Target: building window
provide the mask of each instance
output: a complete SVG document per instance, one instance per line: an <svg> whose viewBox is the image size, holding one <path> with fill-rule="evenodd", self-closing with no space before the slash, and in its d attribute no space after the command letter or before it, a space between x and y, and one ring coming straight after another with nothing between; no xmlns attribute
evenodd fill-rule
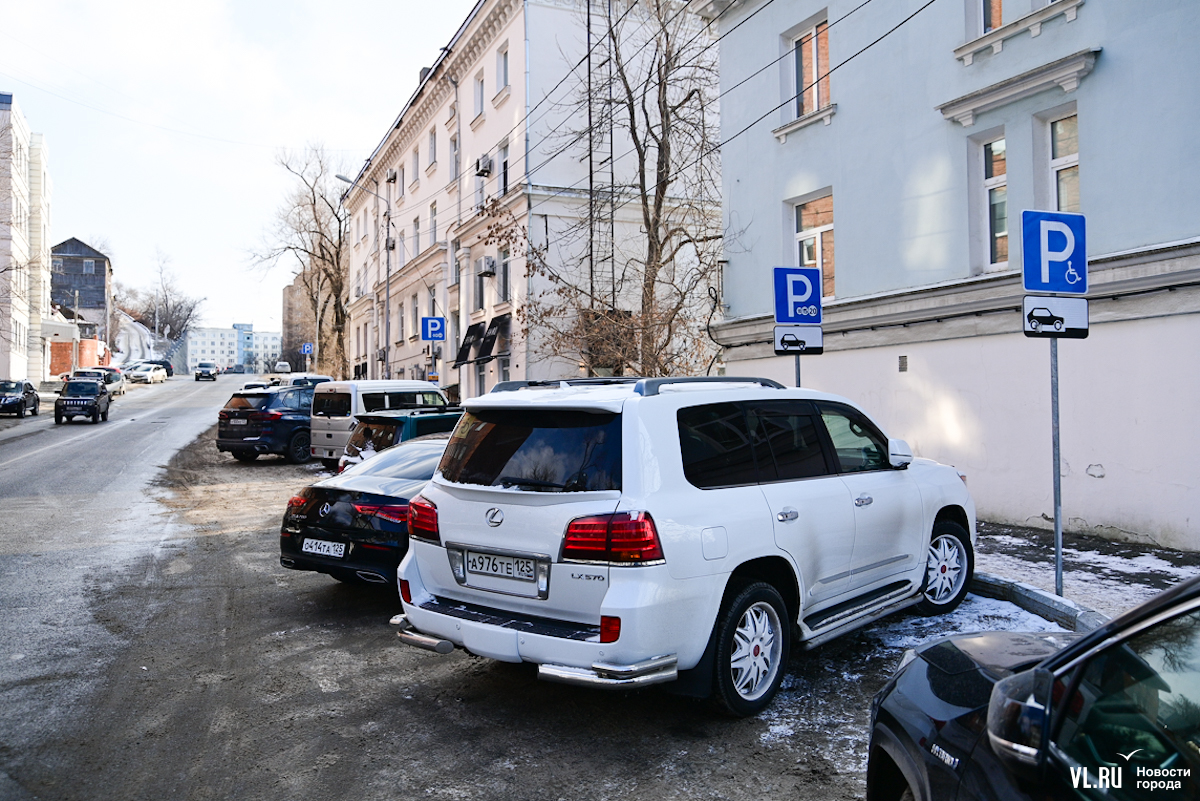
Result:
<svg viewBox="0 0 1200 801"><path fill-rule="evenodd" d="M510 253L507 249L501 251L499 255L498 288L498 292L499 300L504 301L510 300Z"/></svg>
<svg viewBox="0 0 1200 801"><path fill-rule="evenodd" d="M1006 162L1006 141L1002 138L983 145L984 161L984 189L987 201L987 206L989 241L989 262L993 265L1002 265L1007 263L1008 257Z"/></svg>
<svg viewBox="0 0 1200 801"><path fill-rule="evenodd" d="M461 273L460 260L463 256L460 252L461 248L461 241L458 239L453 239L450 248L451 253L450 266L450 285L458 285Z"/></svg>
<svg viewBox="0 0 1200 801"><path fill-rule="evenodd" d="M437 140L436 127L429 131L428 156L428 166L433 166L437 160Z"/></svg>
<svg viewBox="0 0 1200 801"><path fill-rule="evenodd" d="M405 168L402 164L397 167L397 197L399 198L403 197L405 190L404 191L405 183Z"/></svg>
<svg viewBox="0 0 1200 801"><path fill-rule="evenodd" d="M395 339L398 344L401 341L405 338L405 319L403 303L401 302L397 304L397 322Z"/></svg>
<svg viewBox="0 0 1200 801"><path fill-rule="evenodd" d="M485 178L482 176L476 176L476 199L475 204L478 210L482 211L485 205Z"/></svg>
<svg viewBox="0 0 1200 801"><path fill-rule="evenodd" d="M479 259L476 264L474 279L474 310L481 310L485 308L484 297L485 277L482 273L484 267L484 263L483 259Z"/></svg>
<svg viewBox="0 0 1200 801"><path fill-rule="evenodd" d="M794 62L796 89L796 116L800 117L830 105L830 90L827 22L823 21L794 40Z"/></svg>
<svg viewBox="0 0 1200 801"><path fill-rule="evenodd" d="M63 273L63 259L52 259L52 271L58 273Z"/></svg>
<svg viewBox="0 0 1200 801"><path fill-rule="evenodd" d="M419 148L414 148L412 152L413 180L415 182L419 181L420 167L420 161Z"/></svg>
<svg viewBox="0 0 1200 801"><path fill-rule="evenodd" d="M1073 115L1050 123L1051 146L1051 170L1057 211L1080 213L1079 192L1078 133L1077 116Z"/></svg>
<svg viewBox="0 0 1200 801"><path fill-rule="evenodd" d="M796 236L799 266L820 269L822 278L822 294L825 298L834 296L835 291L833 198L831 194L795 206Z"/></svg>
<svg viewBox="0 0 1200 801"><path fill-rule="evenodd" d="M413 321L411 338L415 338L418 336L420 328L420 315L418 298L418 294L413 294L411 299L412 317Z"/></svg>
<svg viewBox="0 0 1200 801"><path fill-rule="evenodd" d="M92 259L84 259L83 262L83 274L91 275L95 274L95 261Z"/></svg>
<svg viewBox="0 0 1200 801"><path fill-rule="evenodd" d="M988 33L1002 25L1002 0L981 0L982 4L982 11L983 33Z"/></svg>
<svg viewBox="0 0 1200 801"><path fill-rule="evenodd" d="M474 116L477 117L483 114L485 97L484 90L484 75L481 73L476 76L474 83Z"/></svg>
<svg viewBox="0 0 1200 801"><path fill-rule="evenodd" d="M421 252L420 235L420 219L418 217L413 219L413 246L413 255L415 256Z"/></svg>
<svg viewBox="0 0 1200 801"><path fill-rule="evenodd" d="M505 88L509 86L509 54L507 42L497 53L497 94Z"/></svg>
<svg viewBox="0 0 1200 801"><path fill-rule="evenodd" d="M431 286L428 290L429 312L429 317L437 317L436 288Z"/></svg>
<svg viewBox="0 0 1200 801"><path fill-rule="evenodd" d="M434 245L437 241L437 204L435 202L430 204L430 243Z"/></svg>
<svg viewBox="0 0 1200 801"><path fill-rule="evenodd" d="M497 360L498 364L498 381L510 381L510 357L501 357Z"/></svg>
<svg viewBox="0 0 1200 801"><path fill-rule="evenodd" d="M507 143L500 147L498 152L499 166L499 177L500 189L499 194L502 196L507 194L509 186L509 147Z"/></svg>
<svg viewBox="0 0 1200 801"><path fill-rule="evenodd" d="M486 394L486 363L478 363L476 366L476 394L479 396Z"/></svg>
<svg viewBox="0 0 1200 801"><path fill-rule="evenodd" d="M449 140L450 154L450 177L452 181L459 177L460 163L460 155L457 135L452 135Z"/></svg>
<svg viewBox="0 0 1200 801"><path fill-rule="evenodd" d="M403 232L398 232L397 240L398 268L402 268L407 262L406 240Z"/></svg>

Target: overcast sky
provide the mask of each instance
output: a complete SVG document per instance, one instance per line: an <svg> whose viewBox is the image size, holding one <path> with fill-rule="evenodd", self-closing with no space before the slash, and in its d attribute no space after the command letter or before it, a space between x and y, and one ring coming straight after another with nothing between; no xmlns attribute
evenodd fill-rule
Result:
<svg viewBox="0 0 1200 801"><path fill-rule="evenodd" d="M12 92L31 129L46 136L52 189L51 245L75 237L91 244L106 243L118 283L150 287L160 251L186 293L204 297L203 325L225 326L248 321L260 331L281 329L281 288L291 281L295 267L284 263L270 271L254 266L251 253L261 246L289 182L275 160L283 149L301 150L309 143L323 143L351 176L371 153L416 87L419 68L433 64L476 0L205 0L166 3L161 0L28 0L6 3L0 33L0 92Z"/></svg>

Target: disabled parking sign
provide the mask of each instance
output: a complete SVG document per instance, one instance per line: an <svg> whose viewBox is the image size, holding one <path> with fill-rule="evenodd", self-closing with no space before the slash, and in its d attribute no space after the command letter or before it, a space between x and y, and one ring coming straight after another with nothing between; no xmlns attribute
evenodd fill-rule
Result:
<svg viewBox="0 0 1200 801"><path fill-rule="evenodd" d="M1080 214L1024 210L1021 215L1022 226L1023 284L1026 292L1035 293L1081 295L1088 291L1085 218Z"/></svg>
<svg viewBox="0 0 1200 801"><path fill-rule="evenodd" d="M818 268L774 267L774 280L775 322L782 324L819 325L822 321L822 312L821 299L822 291L821 272Z"/></svg>

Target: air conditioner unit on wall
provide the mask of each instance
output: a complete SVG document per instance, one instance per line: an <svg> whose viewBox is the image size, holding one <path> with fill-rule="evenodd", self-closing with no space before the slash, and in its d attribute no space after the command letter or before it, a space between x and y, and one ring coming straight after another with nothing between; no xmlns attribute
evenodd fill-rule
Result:
<svg viewBox="0 0 1200 801"><path fill-rule="evenodd" d="M487 177L491 175L493 168L493 161L491 157L487 155L483 155L476 160L475 165L475 176Z"/></svg>
<svg viewBox="0 0 1200 801"><path fill-rule="evenodd" d="M496 262L494 258L489 256L481 257L477 262L477 271L480 276L494 276L496 273Z"/></svg>
<svg viewBox="0 0 1200 801"><path fill-rule="evenodd" d="M394 169L388 169L386 172L386 183L395 183L397 180L397 171Z"/></svg>

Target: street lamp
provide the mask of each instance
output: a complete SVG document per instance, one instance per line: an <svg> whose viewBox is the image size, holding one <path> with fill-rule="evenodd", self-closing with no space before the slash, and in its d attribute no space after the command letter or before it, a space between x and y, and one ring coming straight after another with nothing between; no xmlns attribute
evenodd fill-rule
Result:
<svg viewBox="0 0 1200 801"><path fill-rule="evenodd" d="M385 239L384 243L385 255L385 307L384 334L385 332L383 378L391 379L390 362L390 321L391 317L390 300L390 263L391 241L390 201L376 192L367 189L344 175L336 174L336 178L384 202L385 206Z"/></svg>

